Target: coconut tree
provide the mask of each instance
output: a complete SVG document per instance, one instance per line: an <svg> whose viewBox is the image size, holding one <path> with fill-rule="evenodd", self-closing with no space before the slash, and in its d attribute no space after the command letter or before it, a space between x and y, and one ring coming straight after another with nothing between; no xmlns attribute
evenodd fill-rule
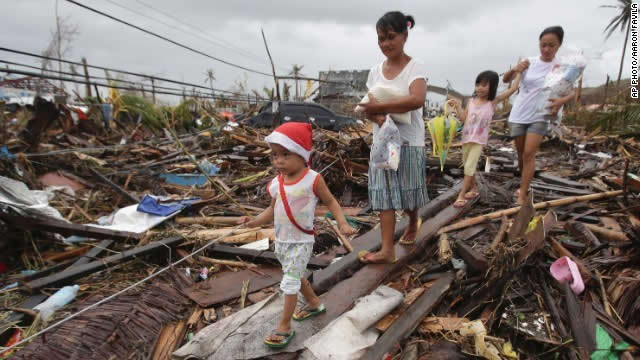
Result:
<svg viewBox="0 0 641 361"><path fill-rule="evenodd" d="M618 87L621 78L627 44L630 32L631 6L633 0L617 0L615 5L602 5L601 8L612 8L618 10L618 14L613 17L608 25L604 28L604 33L606 33L606 40L610 37L618 27L621 32L626 31L620 64L620 67L617 82Z"/></svg>
<svg viewBox="0 0 641 361"><path fill-rule="evenodd" d="M213 83L216 79L214 70L210 68L205 71L206 77L204 81L205 84L209 83L211 91L212 91L212 97L214 94Z"/></svg>
<svg viewBox="0 0 641 361"><path fill-rule="evenodd" d="M293 64L292 69L289 74L290 75L294 76L295 80L295 96L297 101L299 97L299 88L298 79L297 79L301 74L300 72L304 66L305 65L301 65Z"/></svg>

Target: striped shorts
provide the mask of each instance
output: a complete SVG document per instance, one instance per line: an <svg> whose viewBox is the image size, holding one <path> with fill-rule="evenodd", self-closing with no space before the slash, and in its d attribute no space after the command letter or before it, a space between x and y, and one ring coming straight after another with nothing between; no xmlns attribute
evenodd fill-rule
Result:
<svg viewBox="0 0 641 361"><path fill-rule="evenodd" d="M401 148L399 166L397 171L376 168L370 165L368 175L368 193L370 204L373 210L377 211L384 210L413 210L421 207L429 202L426 184L426 160L425 147L403 145Z"/></svg>

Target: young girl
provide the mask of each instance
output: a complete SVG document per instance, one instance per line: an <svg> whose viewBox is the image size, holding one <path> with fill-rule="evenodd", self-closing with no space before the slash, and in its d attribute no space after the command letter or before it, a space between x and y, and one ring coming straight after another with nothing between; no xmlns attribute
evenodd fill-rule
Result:
<svg viewBox="0 0 641 361"><path fill-rule="evenodd" d="M400 161L397 171L378 169L373 166L369 166L368 193L372 210L379 211L382 245L380 251L375 253L364 252L358 256L363 263L390 263L395 261L394 246L395 210L405 210L409 217L409 224L401 239L401 244L411 244L415 243L420 223L417 210L428 202L425 174L425 125L421 113L425 102L426 87L425 72L422 63L404 52L404 46L408 38L408 30L415 25L414 17L396 11L386 13L376 23L379 47L385 57L384 61L370 70L366 86L370 89L376 85L392 86L407 95L391 101L379 102L369 93L369 103L361 104L367 119L375 122L374 130L375 134L390 113L410 113L411 124L396 123L400 133L402 144L400 154Z"/></svg>
<svg viewBox="0 0 641 361"><path fill-rule="evenodd" d="M477 76L475 84L475 97L469 100L464 112L459 99L449 99L447 104L454 106L458 117L464 124L462 137L463 143L464 182L457 199L454 204L455 207L463 207L468 201L477 197L478 193L474 177L478 161L484 147L487 143L492 120L496 104L509 98L519 87L520 77L520 72L509 89L496 96L499 78L497 73L493 71L484 71Z"/></svg>
<svg viewBox="0 0 641 361"><path fill-rule="evenodd" d="M242 217L241 222L253 227L273 221L276 235L275 253L283 268L283 276L280 287L285 296L283 314L276 330L263 341L268 347L281 348L288 345L295 333L291 328L291 317L300 322L325 311L325 307L313 290L310 283L303 276L312 253L314 238L313 223L316 204L319 199L327 206L337 220L340 231L345 235L352 235L356 231L349 226L340 206L329 190L322 176L307 167L312 148L312 128L310 124L291 122L282 125L265 138L271 148L273 166L281 173L268 184L267 191L272 198L270 206L253 220L248 217ZM299 289L306 300L306 307L295 311Z"/></svg>

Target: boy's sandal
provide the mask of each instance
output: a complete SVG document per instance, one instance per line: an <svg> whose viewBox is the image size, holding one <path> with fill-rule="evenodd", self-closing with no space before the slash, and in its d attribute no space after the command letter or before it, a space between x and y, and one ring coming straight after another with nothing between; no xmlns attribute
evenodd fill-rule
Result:
<svg viewBox="0 0 641 361"><path fill-rule="evenodd" d="M305 307L295 312L292 316L293 319L297 321L303 321L320 314L326 312L326 308L324 304L320 304L317 308L311 309ZM305 313L305 315L303 316L299 316L300 313Z"/></svg>
<svg viewBox="0 0 641 361"><path fill-rule="evenodd" d="M288 334L288 332L284 332L274 331L271 335L264 339L264 344L271 348L283 348L287 346L295 335L295 331L291 330ZM280 341L272 341L268 339L274 336L278 336L283 337Z"/></svg>
<svg viewBox="0 0 641 361"><path fill-rule="evenodd" d="M465 206L467 204L468 200L466 199L457 199L453 205L456 208L461 208Z"/></svg>
<svg viewBox="0 0 641 361"><path fill-rule="evenodd" d="M416 231L414 238L415 239L408 239L403 236L401 238L399 241L399 244L404 245L412 245L416 244L417 237L422 224L422 219L419 217L417 222Z"/></svg>
<svg viewBox="0 0 641 361"><path fill-rule="evenodd" d="M470 191L471 192L467 192L464 196L465 199L470 200L474 199L479 196L479 194L478 192L474 192Z"/></svg>
<svg viewBox="0 0 641 361"><path fill-rule="evenodd" d="M377 261L373 261L366 259L367 255L371 254L371 252L364 250L358 252L358 258L361 263L368 264L389 264L391 263L389 262L381 260ZM395 259L392 263L396 263L399 259Z"/></svg>

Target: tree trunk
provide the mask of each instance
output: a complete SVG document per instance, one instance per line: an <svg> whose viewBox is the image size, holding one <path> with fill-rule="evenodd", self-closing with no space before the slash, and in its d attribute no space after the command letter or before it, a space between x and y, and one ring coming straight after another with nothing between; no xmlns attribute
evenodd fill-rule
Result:
<svg viewBox="0 0 641 361"><path fill-rule="evenodd" d="M620 67L617 82L617 88L618 88L620 81L622 73L623 66L625 59L625 54L627 46L627 44L630 32L630 24L628 24L624 43L620 65Z"/></svg>

